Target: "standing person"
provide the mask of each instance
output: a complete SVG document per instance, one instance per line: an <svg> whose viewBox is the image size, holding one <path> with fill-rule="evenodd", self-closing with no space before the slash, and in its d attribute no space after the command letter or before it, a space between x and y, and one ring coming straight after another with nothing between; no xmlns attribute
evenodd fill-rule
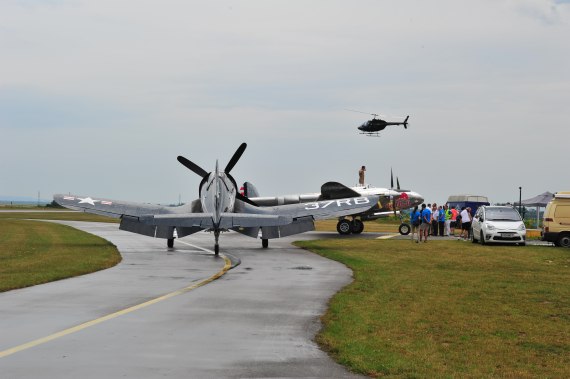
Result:
<svg viewBox="0 0 570 379"><path fill-rule="evenodd" d="M469 213L470 208L462 208L462 210L460 214L461 220L461 226L462 232L461 230L460 238L462 238L467 239L469 235L470 231L471 223L471 216L470 211Z"/></svg>
<svg viewBox="0 0 570 379"><path fill-rule="evenodd" d="M438 236L438 217L439 217L437 205L436 203L433 203L431 213L432 218L431 219L432 232L432 236Z"/></svg>
<svg viewBox="0 0 570 379"><path fill-rule="evenodd" d="M452 208L451 211L452 216L451 217L451 223L450 225L451 235L455 236L455 229L457 225L457 218L459 213L457 209L458 208Z"/></svg>
<svg viewBox="0 0 570 379"><path fill-rule="evenodd" d="M429 231L431 223L431 217L432 217L430 209L426 207L426 203L422 204L421 219L420 231L419 238L420 243L422 239L422 235L424 238L424 242L427 242L428 238Z"/></svg>
<svg viewBox="0 0 570 379"><path fill-rule="evenodd" d="M411 239L412 243L414 240L414 233L417 233L418 238L416 239L416 243L418 243L421 238L420 230L421 220L421 215L419 211L418 210L418 206L416 205L410 214L411 230Z"/></svg>
<svg viewBox="0 0 570 379"><path fill-rule="evenodd" d="M365 176L366 166L365 168L364 164L358 172L359 176L359 186L364 186L365 180Z"/></svg>
<svg viewBox="0 0 570 379"><path fill-rule="evenodd" d="M450 231L451 225L452 213L449 209L448 204L444 205L445 221L445 234L446 236L450 236L451 232Z"/></svg>
<svg viewBox="0 0 570 379"><path fill-rule="evenodd" d="M439 206L438 211L438 220L439 236L442 237L444 236L444 232L446 216L445 211L442 206Z"/></svg>

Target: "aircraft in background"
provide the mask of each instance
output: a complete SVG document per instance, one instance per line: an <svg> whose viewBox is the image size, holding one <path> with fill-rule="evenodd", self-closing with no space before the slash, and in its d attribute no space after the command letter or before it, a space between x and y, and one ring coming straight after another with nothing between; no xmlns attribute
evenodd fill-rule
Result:
<svg viewBox="0 0 570 379"><path fill-rule="evenodd" d="M337 225L338 234L360 234L364 229L364 221L369 221L388 216L393 214L398 215L400 210L408 209L423 203L423 197L419 194L409 190L400 189L399 179L396 177L397 185L394 189L393 174L391 170L391 188L381 188L369 186L362 186L348 187L336 182L327 182L321 186L321 192L270 197L261 197L253 184L247 182L241 187L244 195L260 206L271 206L337 199L344 198L356 198L364 196L377 196L378 200L376 206L363 211L356 211L351 214L340 216ZM410 225L402 221L399 229L400 233L406 235L411 231Z"/></svg>
<svg viewBox="0 0 570 379"><path fill-rule="evenodd" d="M248 145L242 143L230 160L223 171L219 170L217 161L213 172L207 172L199 166L182 156L178 156L179 162L202 178L198 188L199 198L190 204L173 207L70 195L54 195L54 201L67 208L121 219L119 229L148 236L167 239L167 247L173 248L175 234L179 238L204 230L213 232L215 238L214 249L216 256L219 252L219 237L221 232L232 230L257 239L261 231L262 247L268 248L268 239L277 238L314 230L314 220L341 217L367 211L378 203L378 196L370 195L348 196L347 198L317 199L302 203L262 207L238 192L236 182L230 173Z"/></svg>
<svg viewBox="0 0 570 379"><path fill-rule="evenodd" d="M354 110L346 109L353 112L368 114L373 116L373 119L367 121L357 128L362 132L359 134L364 134L368 136L372 136L379 137L379 132L383 130L388 126L393 125L403 125L406 130L407 128L409 115L405 117L404 122L389 122L382 119L387 117L379 114L363 112ZM376 118L381 116L383 118Z"/></svg>

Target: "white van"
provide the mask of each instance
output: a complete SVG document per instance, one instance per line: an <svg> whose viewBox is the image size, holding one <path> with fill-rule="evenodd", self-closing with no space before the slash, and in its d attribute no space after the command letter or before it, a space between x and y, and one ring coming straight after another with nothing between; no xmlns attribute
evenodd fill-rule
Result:
<svg viewBox="0 0 570 379"><path fill-rule="evenodd" d="M552 242L557 246L570 248L570 192L558 192L548 204L543 217L542 240Z"/></svg>

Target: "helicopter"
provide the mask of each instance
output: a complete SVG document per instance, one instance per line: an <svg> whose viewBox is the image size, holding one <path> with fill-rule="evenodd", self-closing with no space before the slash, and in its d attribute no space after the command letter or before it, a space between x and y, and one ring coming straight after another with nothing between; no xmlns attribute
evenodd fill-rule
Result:
<svg viewBox="0 0 570 379"><path fill-rule="evenodd" d="M353 112L368 114L372 115L373 119L369 120L358 127L361 132L360 134L371 136L380 137L379 132L385 129L389 125L403 125L406 130L407 128L409 115L404 118L406 119L402 122L389 122L377 117L381 117L385 118L385 116L380 114L370 113L346 109Z"/></svg>

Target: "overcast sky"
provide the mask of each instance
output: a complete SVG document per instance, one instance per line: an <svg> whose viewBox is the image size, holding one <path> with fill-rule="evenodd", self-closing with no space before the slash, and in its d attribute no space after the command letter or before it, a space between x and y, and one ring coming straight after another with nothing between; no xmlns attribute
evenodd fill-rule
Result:
<svg viewBox="0 0 570 379"><path fill-rule="evenodd" d="M253 181L263 196L318 191L322 183L332 180L355 186L360 165L367 165L367 184L389 187L391 166L403 187L422 193L428 202L444 202L449 195L467 193L485 195L493 202L516 201L520 185L525 199L546 191L570 190L570 129L570 0L408 1L148 1L0 0L0 195L50 198L55 193L68 193L154 203L171 203L196 199L200 178L175 161L182 154L210 172L219 158L222 168L242 141L249 146L232 173L238 182ZM357 126L371 117L344 109L396 116L410 115L409 128L389 127L376 139L357 134Z"/></svg>

